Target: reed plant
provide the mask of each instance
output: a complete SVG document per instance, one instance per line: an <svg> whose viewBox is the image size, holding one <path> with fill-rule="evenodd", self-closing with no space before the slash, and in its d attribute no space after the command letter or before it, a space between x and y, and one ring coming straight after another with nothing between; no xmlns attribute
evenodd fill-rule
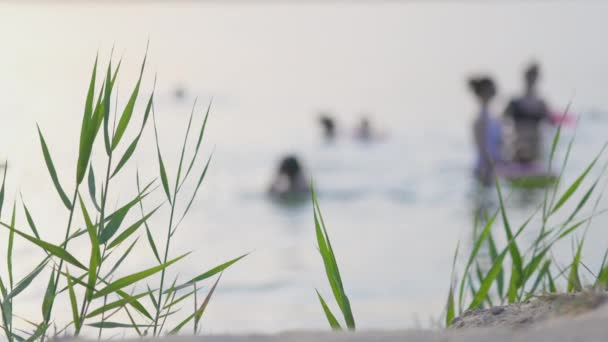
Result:
<svg viewBox="0 0 608 342"><path fill-rule="evenodd" d="M193 130L196 105L192 110L187 125L175 175L171 177L167 172L159 144L154 105L154 89L142 100L142 88L147 56L147 51L139 69L139 76L122 111L111 110L113 100L117 98L115 85L120 73L121 60L113 68L112 55L106 67L101 70L96 57L88 85L79 135L74 135L79 144L76 166L71 170L58 170L53 161L51 150L40 126L38 132L43 159L58 198L67 213L62 242L56 245L43 236L59 232L59 227L36 224L35 213L31 212L23 199L20 206L14 201L9 217L0 217L0 226L9 233L6 248L6 275L0 275L0 294L1 328L8 341L31 341L66 335L80 336L85 330L90 333L96 330L98 339L108 329L141 336L179 333L185 326L192 326L194 334L200 331L202 317L224 271L246 255L234 258L184 281L169 273L177 263L188 257L188 252L176 253L172 245L181 223L189 212L205 179L212 157L199 164L201 148L211 106L207 107L199 129ZM114 187L118 178L132 177L125 173L125 167L140 149L143 131L153 122L158 163L158 178L142 183L138 172L133 183L137 194L114 209L110 209L109 200L113 191L125 191ZM24 239L44 252L44 258L21 279L15 279L14 242L16 238ZM45 288L39 318L23 318L18 314L17 299L32 283ZM135 257L139 260L149 260L149 266L133 273L125 274L122 266ZM169 211L169 218L165 225L165 239L160 239L153 234L163 225L153 218L161 210ZM147 211L143 201L156 191L162 191L166 199ZM56 316L54 308L59 301L70 307L71 319L65 322ZM132 253L139 241L147 241L150 259ZM217 278L201 302L197 296L203 282ZM88 247L88 259L75 257L73 245ZM0 216L5 199L6 167L0 192ZM194 301L194 309L188 309L186 317L177 318L187 301ZM22 224L16 220L18 210L22 211L26 221ZM91 160L105 160L105 165L97 168ZM136 114L136 104L143 101L142 114ZM178 324L170 328L166 324L169 318ZM71 186L64 186L71 177ZM135 136L128 142L127 136ZM80 228L76 222L84 222Z"/></svg>
<svg viewBox="0 0 608 342"><path fill-rule="evenodd" d="M542 202L536 206L529 217L516 225L509 214L500 180L496 180L495 186L498 199L498 208L493 212L477 215L475 222L475 236L463 270L459 277L455 277L459 246L456 251L445 313L445 325L450 326L455 317L469 310L521 302L545 293L582 291L585 285L605 289L608 285L608 265L605 257L599 269L594 271L582 262L582 254L585 238L593 219L607 210L598 208L607 183L602 184L608 163L602 167L594 178L590 178L606 148L605 144L573 182L563 185L564 171L567 167L576 135L569 140L556 180L542 192ZM575 247L571 261L566 265L559 264L553 252L557 243L569 237ZM551 171L562 135L561 125L552 139L548 165ZM583 283L583 273L594 280L588 284ZM504 244L496 238L501 229L504 234ZM522 241L524 232L528 240ZM580 195L575 203L576 194ZM535 237L530 241L529 235Z"/></svg>

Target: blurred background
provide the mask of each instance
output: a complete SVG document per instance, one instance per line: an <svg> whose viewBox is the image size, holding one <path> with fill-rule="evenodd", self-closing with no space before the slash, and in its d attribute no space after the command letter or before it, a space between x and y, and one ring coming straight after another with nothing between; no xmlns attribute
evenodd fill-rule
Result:
<svg viewBox="0 0 608 342"><path fill-rule="evenodd" d="M359 329L429 327L442 315L449 286L453 253L459 240L463 249L469 248L474 216L479 203L473 171L476 156L471 127L479 109L465 82L471 74L489 73L497 83L496 111L498 115L510 97L522 92L522 70L533 59L543 67L539 90L551 108L561 112L572 101L572 112L581 118L565 182L573 180L594 156L607 138L608 49L601 34L607 31L608 2L600 1L259 1L223 1L96 1L0 2L0 159L9 159L9 199L23 194L45 236L60 241L65 213L46 172L37 137L36 122L43 129L63 179L71 179L86 89L96 52L106 62L113 47L115 60L124 59L118 89L123 105L134 83L149 40L148 62L143 91L149 95L156 75L156 110L163 153L171 166L177 162L180 143L195 97L199 116L214 98L203 154L214 152L213 162L200 196L176 238L177 250L196 251L178 268L183 278L247 251L253 254L226 272L203 321L205 332L275 332L280 330L328 328L313 289L330 295L314 237L312 207L308 201L287 203L269 199L267 192L283 155L296 154L307 176L313 178ZM133 179L120 180L132 188L136 165L147 179L155 177L157 164L150 126L145 133L146 144L131 165ZM529 215L538 199L537 192L515 193L508 205L515 221ZM599 263L608 238L606 231L595 229L586 247L589 264ZM335 119L337 134L331 143L323 137L319 114L328 113ZM19 313L38 312L41 287L18 305ZM39 256L34 248L19 241L20 263L28 264ZM357 126L367 117L376 139L357 140ZM152 257L148 249L141 248L141 265L149 265ZM547 125L543 129L546 147L556 128ZM113 194L117 201L133 194L125 191ZM564 129L565 140L574 134L574 126ZM608 221L599 217L594 226L603 227ZM570 244L563 245L564 256L570 256Z"/></svg>

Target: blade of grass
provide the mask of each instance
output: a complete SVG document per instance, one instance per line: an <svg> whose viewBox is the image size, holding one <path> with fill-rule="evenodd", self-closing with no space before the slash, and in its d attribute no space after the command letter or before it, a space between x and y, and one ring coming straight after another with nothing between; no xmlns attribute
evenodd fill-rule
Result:
<svg viewBox="0 0 608 342"><path fill-rule="evenodd" d="M96 293L94 294L93 298L99 298L112 293L116 291L148 277L159 272L182 259L190 254L188 253L183 255L163 264L126 276L115 281L110 284Z"/></svg>
<svg viewBox="0 0 608 342"><path fill-rule="evenodd" d="M0 222L0 225L10 230L15 232L16 234L29 241L62 260L82 269L87 270L87 268L80 263L76 258L64 249L60 247L47 242L28 235L10 226L4 223Z"/></svg>
<svg viewBox="0 0 608 342"><path fill-rule="evenodd" d="M39 127L38 128L39 138L47 168L52 180L55 187L62 201L68 210L71 210L71 202L61 186L49 151L45 140Z"/></svg>
<svg viewBox="0 0 608 342"><path fill-rule="evenodd" d="M329 308L326 302L318 291L317 289L316 292L321 305L329 324L333 331L334 330L342 330L342 328L334 315Z"/></svg>

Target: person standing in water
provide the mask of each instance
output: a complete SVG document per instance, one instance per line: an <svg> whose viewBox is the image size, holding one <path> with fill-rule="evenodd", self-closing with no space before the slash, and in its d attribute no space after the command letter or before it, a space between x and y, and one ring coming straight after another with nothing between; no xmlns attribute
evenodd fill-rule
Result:
<svg viewBox="0 0 608 342"><path fill-rule="evenodd" d="M513 142L511 148L512 160L518 163L527 164L539 160L541 156L542 148L540 125L541 121L551 121L550 113L545 101L540 98L537 91L537 84L540 77L540 68L538 64L532 63L526 69L524 73L524 94L511 100L507 106L503 116L512 122L514 130Z"/></svg>
<svg viewBox="0 0 608 342"><path fill-rule="evenodd" d="M489 77L484 76L471 78L468 83L470 88L477 100L480 106L478 115L474 122L473 129L477 155L477 159L475 169L475 175L483 185L491 185L495 176L495 170L496 164L502 162L501 150L502 148L502 132L500 122L492 116L490 108L491 103L497 92L495 82Z"/></svg>

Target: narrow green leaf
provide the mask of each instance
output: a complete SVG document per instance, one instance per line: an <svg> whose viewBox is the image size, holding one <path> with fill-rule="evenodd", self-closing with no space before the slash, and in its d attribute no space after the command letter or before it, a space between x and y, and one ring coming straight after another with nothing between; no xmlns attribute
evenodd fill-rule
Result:
<svg viewBox="0 0 608 342"><path fill-rule="evenodd" d="M200 176L194 191L185 209L172 234L174 234L177 228L185 217L190 209L196 197L200 187L202 184L204 180L213 155L211 155L207 161L207 162Z"/></svg>
<svg viewBox="0 0 608 342"><path fill-rule="evenodd" d="M39 138L47 168L55 187L57 191L65 206L70 210L72 206L70 201L68 197L61 186L52 160L46 143L41 131L39 127L38 128Z"/></svg>
<svg viewBox="0 0 608 342"><path fill-rule="evenodd" d="M92 165L92 164L89 166L88 181L88 186L89 194L91 198L92 202L97 210L101 213L101 208L97 202L96 195L96 184L94 172Z"/></svg>
<svg viewBox="0 0 608 342"><path fill-rule="evenodd" d="M455 306L454 295L452 286L450 286L449 294L448 295L448 299L446 307L446 317L445 326L447 327L451 326L452 323L455 317Z"/></svg>
<svg viewBox="0 0 608 342"><path fill-rule="evenodd" d="M159 205L144 217L134 223L126 229L116 238L108 245L108 249L111 249L117 246L129 237L139 229L143 224L145 222L161 207Z"/></svg>
<svg viewBox="0 0 608 342"><path fill-rule="evenodd" d="M42 310L43 320L47 322L50 320L51 309L55 299L56 287L55 280L55 270L54 268L49 279L45 293L42 305Z"/></svg>
<svg viewBox="0 0 608 342"><path fill-rule="evenodd" d="M77 184L80 184L85 175L95 137L93 128L95 124L94 121L93 104L94 98L95 84L97 69L97 57L96 57L85 104L85 109L83 114L82 125L80 135L79 148L79 152L76 175Z"/></svg>
<svg viewBox="0 0 608 342"><path fill-rule="evenodd" d="M111 215L109 222L100 235L99 241L101 244L105 244L113 237L120 227L124 219L132 207L133 208L138 203L146 197L150 193L140 193L131 201L119 209ZM146 191L146 189L143 190Z"/></svg>
<svg viewBox="0 0 608 342"><path fill-rule="evenodd" d="M144 225L146 229L146 233L148 241L149 244L158 263L162 263L158 253L158 250L155 243L149 227L146 220L145 222L144 220ZM136 174L136 182L137 190L140 194L141 193L140 186L140 181L139 172L137 169ZM140 212L141 212L141 216L144 217L144 215L143 200L139 202Z"/></svg>
<svg viewBox="0 0 608 342"><path fill-rule="evenodd" d="M188 167L187 171L184 177L184 181L182 182L182 186L183 184L192 170L198 155L199 150L203 139L211 107L213 100L211 100L208 105L203 123L199 131L199 134L195 149L190 163ZM181 189L181 184L180 187Z"/></svg>
<svg viewBox="0 0 608 342"><path fill-rule="evenodd" d="M135 239L118 260L112 268L108 273L106 277L106 278L110 276L122 263L128 255L129 255L133 248L136 244L138 240L139 239Z"/></svg>
<svg viewBox="0 0 608 342"><path fill-rule="evenodd" d="M200 282L217 274L223 271L248 255L250 254L248 253L231 260L227 262L221 264L197 276L193 278L189 281L173 290L177 291L187 286L191 286L192 284Z"/></svg>
<svg viewBox="0 0 608 342"><path fill-rule="evenodd" d="M519 281L519 277L523 271L522 259L516 242L513 238L513 234L510 225L507 215L506 209L503 198L501 189L500 184L497 177L496 182L496 186L498 194L501 214L503 221L505 232L509 241L513 241L509 245L509 252L513 263L514 269L516 272L515 276L512 276L512 279ZM513 284L517 287L518 284Z"/></svg>
<svg viewBox="0 0 608 342"><path fill-rule="evenodd" d="M98 322L87 324L89 326L96 328L108 329L121 328L132 328L136 327L141 328L153 327L153 325L135 325L126 323L114 322L104 321L102 322Z"/></svg>
<svg viewBox="0 0 608 342"><path fill-rule="evenodd" d="M569 274L568 279L568 284L567 288L568 292L576 292L574 291L580 292L582 289L582 285L579 274L579 267L581 260L581 256L584 239L579 242L575 256L571 265Z"/></svg>
<svg viewBox="0 0 608 342"><path fill-rule="evenodd" d="M64 249L60 247L47 242L28 235L4 223L0 222L0 225L10 230L14 230L16 234L38 246L51 254L67 262L84 270L87 270L87 268L81 264L78 260Z"/></svg>
<svg viewBox="0 0 608 342"><path fill-rule="evenodd" d="M37 228L33 219L30 212L29 211L24 202L22 202L23 207L26 218L26 220L35 237L39 239L40 237Z"/></svg>
<svg viewBox="0 0 608 342"><path fill-rule="evenodd" d="M159 170L161 178L162 185L168 200L172 205L172 201L169 188L169 183L165 167L160 150L160 146L159 143L155 117L153 108L153 118L155 137L159 167Z"/></svg>
<svg viewBox="0 0 608 342"><path fill-rule="evenodd" d="M323 298L318 291L317 289L316 291L317 295L329 324L333 331L334 330L342 330L342 329L339 323L334 315L329 308L327 304Z"/></svg>
<svg viewBox="0 0 608 342"><path fill-rule="evenodd" d="M349 300L345 292L341 278L338 265L335 256L322 215L320 207L313 186L311 186L311 191L313 206L313 211L318 244L324 263L327 277L329 281L336 300L343 314L348 329L355 330L356 327Z"/></svg>
<svg viewBox="0 0 608 342"><path fill-rule="evenodd" d="M187 317L182 321L174 328L169 332L169 335L174 335L178 333L181 329L195 317L196 312L193 313Z"/></svg>
<svg viewBox="0 0 608 342"><path fill-rule="evenodd" d="M153 237L149 228L146 223L146 231L147 239L155 257L159 263L161 262L156 245L154 241Z"/></svg>
<svg viewBox="0 0 608 342"><path fill-rule="evenodd" d="M47 262L42 262L44 263L39 264L36 268L15 285L15 287L8 295L4 296L6 300L10 300L18 295L30 285L33 280L37 277L47 264Z"/></svg>
<svg viewBox="0 0 608 342"><path fill-rule="evenodd" d="M85 318L91 318L99 315L105 312L115 309L123 307L134 302L134 300L142 298L142 297L146 296L151 292L147 291L133 296L126 297L128 298L123 298L113 302L105 304L89 313Z"/></svg>
<svg viewBox="0 0 608 342"><path fill-rule="evenodd" d="M491 235L491 230L499 212L497 210L490 218L486 223L480 235L476 239L467 261L463 274L468 274L471 267L479 252L484 241ZM460 283L459 289L459 306L462 307L463 303L466 277L463 276Z"/></svg>
<svg viewBox="0 0 608 342"><path fill-rule="evenodd" d="M69 295L71 305L73 320L74 324L77 329L80 327L80 320L78 308L78 305L73 285L72 278L69 273L69 269L66 268L67 278L67 280Z"/></svg>
<svg viewBox="0 0 608 342"><path fill-rule="evenodd" d="M15 223L16 207L14 202L12 213L9 233L7 253L7 264L8 268L9 284L12 291L13 288L13 267L12 263L13 253L14 237L15 231L14 226L15 228Z"/></svg>
<svg viewBox="0 0 608 342"><path fill-rule="evenodd" d="M118 290L137 282L159 272L187 256L190 253L187 253L166 263L156 266L140 272L135 273L125 277L119 279L113 282L101 290L94 294L94 298L99 298L117 291Z"/></svg>
<svg viewBox="0 0 608 342"><path fill-rule="evenodd" d="M555 205L551 211L551 213L554 213L561 208L578 188L587 175L596 163L599 158L603 153L607 145L604 145L598 154L594 159L587 167L583 172L568 188L560 198Z"/></svg>
<svg viewBox="0 0 608 342"><path fill-rule="evenodd" d="M201 305L196 312L195 319L195 323L198 327L198 325L203 315L218 284L221 278L222 275L221 272L214 284L205 298Z"/></svg>
<svg viewBox="0 0 608 342"><path fill-rule="evenodd" d="M119 121L116 131L112 140L111 149L114 150L118 145L131 119L132 115L139 92L141 82L145 66L147 55L146 55L143 60L140 73L139 78L125 107Z"/></svg>
<svg viewBox="0 0 608 342"><path fill-rule="evenodd" d="M481 284L479 289L476 292L471 304L470 303L469 309L477 308L482 305L488 294L491 287L499 272L502 268L502 263L506 255L506 251L500 254Z"/></svg>
<svg viewBox="0 0 608 342"><path fill-rule="evenodd" d="M1 215L3 206L5 195L5 187L6 177L8 166L8 162L6 161L4 165L4 171L3 176L2 185L0 189L0 217Z"/></svg>
<svg viewBox="0 0 608 342"><path fill-rule="evenodd" d="M150 97L145 111L143 123L139 133L126 150L123 155L120 159L116 167L112 173L111 177L114 177L123 167L129 160L132 156L136 148L144 128L148 118L150 112L152 107L154 93Z"/></svg>
<svg viewBox="0 0 608 342"><path fill-rule="evenodd" d="M169 303L164 305L163 308L163 310L169 309L174 306L186 299L187 299L192 296L195 292L195 290L193 290L181 296L176 299L172 299ZM174 294L177 291L173 291Z"/></svg>
<svg viewBox="0 0 608 342"><path fill-rule="evenodd" d="M81 208L85 222L86 228L88 233L91 246L91 249L89 261L88 276L87 288L85 296L88 301L92 300L93 293L93 289L97 281L98 273L98 268L101 262L101 252L99 248L99 244L97 236L97 232L84 203L81 196L79 194L79 199Z"/></svg>

